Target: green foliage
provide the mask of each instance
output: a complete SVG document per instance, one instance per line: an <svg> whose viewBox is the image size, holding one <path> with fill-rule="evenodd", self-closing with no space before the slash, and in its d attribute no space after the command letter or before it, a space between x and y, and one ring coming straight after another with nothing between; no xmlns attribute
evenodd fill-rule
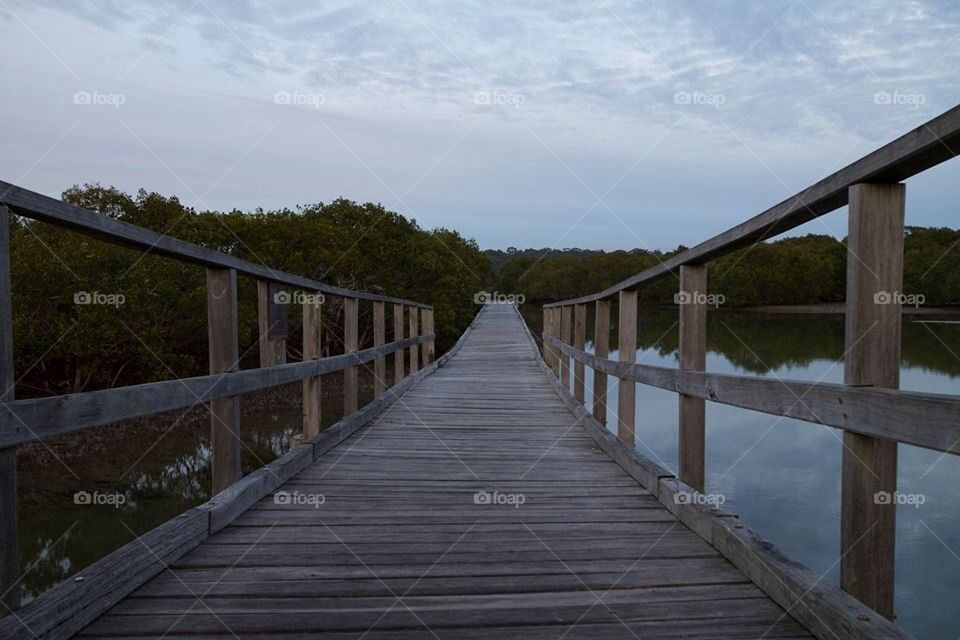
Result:
<svg viewBox="0 0 960 640"><path fill-rule="evenodd" d="M206 298L204 270L198 266L125 248L34 221L17 219L12 226L12 265L14 288L14 331L20 396L73 392L207 373ZM490 263L474 242L446 229L423 230L414 221L376 205L340 200L278 211L230 212L196 211L171 198L142 190L134 196L95 184L66 190L63 200L130 223L281 270L344 287L433 303L440 348L453 343L474 315L473 293L481 288ZM239 278L239 332L243 366L258 366L256 284L251 278ZM325 353L342 352L339 300L329 298L324 313ZM125 296L120 306L74 304L77 292ZM290 310L290 359L299 358L301 309L293 305ZM362 332L369 345L369 303L361 303Z"/></svg>

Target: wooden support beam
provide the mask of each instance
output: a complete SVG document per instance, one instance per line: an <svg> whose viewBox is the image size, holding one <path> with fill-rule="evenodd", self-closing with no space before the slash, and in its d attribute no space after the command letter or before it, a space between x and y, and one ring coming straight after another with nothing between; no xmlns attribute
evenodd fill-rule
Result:
<svg viewBox="0 0 960 640"><path fill-rule="evenodd" d="M562 340L562 311L561 307L551 308L552 316L552 336ZM561 367L563 355L559 350L555 350L553 354L553 366L554 374L559 380L561 376Z"/></svg>
<svg viewBox="0 0 960 640"><path fill-rule="evenodd" d="M17 447L0 448L0 617L18 609L20 603L17 480ZM8 208L0 205L0 401L6 403L14 400L15 377L13 352L12 287L10 265L10 217Z"/></svg>
<svg viewBox="0 0 960 640"><path fill-rule="evenodd" d="M400 304L393 304L393 342L404 339L404 305ZM398 384L405 378L404 355L404 351L401 350L394 353L394 385Z"/></svg>
<svg viewBox="0 0 960 640"><path fill-rule="evenodd" d="M421 318L421 335L430 335L434 333L434 316L433 309L424 309L420 312ZM423 366L427 366L433 362L435 358L435 343L433 339L421 345L422 352L421 357Z"/></svg>
<svg viewBox="0 0 960 640"><path fill-rule="evenodd" d="M418 307L409 307L409 329L410 337L415 337L419 335L418 330L419 321L418 316ZM409 351L410 365L410 373L416 373L419 369L419 347L415 345L410 347Z"/></svg>
<svg viewBox="0 0 960 640"><path fill-rule="evenodd" d="M373 304L373 320L374 346L379 346L385 344L386 337L385 318L385 303L376 300ZM385 357L380 357L374 360L374 397L378 398L386 391L386 361Z"/></svg>
<svg viewBox="0 0 960 640"><path fill-rule="evenodd" d="M905 190L904 184L858 184L850 187L844 383L848 385L898 388L901 346L901 295L903 268ZM846 432L843 437L841 511L841 588L888 619L894 617L894 578L897 470L897 442Z"/></svg>
<svg viewBox="0 0 960 640"><path fill-rule="evenodd" d="M237 287L237 270L208 268L206 272L210 374L239 371ZM212 481L214 496L241 478L241 447L239 397L234 396L212 400L209 405L211 414Z"/></svg>
<svg viewBox="0 0 960 640"><path fill-rule="evenodd" d="M683 370L704 371L706 356L706 315L707 265L683 265L680 269L679 326L679 368ZM705 400L681 393L679 399L679 468L680 480L700 492L705 491Z"/></svg>
<svg viewBox="0 0 960 640"><path fill-rule="evenodd" d="M319 359L321 355L322 335L322 306L319 302L321 294L317 293L316 303L311 303L307 300L303 305L303 360ZM321 376L309 377L303 381L303 436L306 441L319 434L321 426Z"/></svg>
<svg viewBox="0 0 960 640"><path fill-rule="evenodd" d="M586 341L586 325L587 319L586 304L578 304L574 306L573 346L580 351L584 350ZM582 404L585 402L585 367L583 363L575 362L574 367L573 393L576 400Z"/></svg>
<svg viewBox="0 0 960 640"><path fill-rule="evenodd" d="M611 303L607 300L597 300L595 314L594 352L597 357L606 358L609 354L610 312ZM607 374L594 369L593 378L593 416L603 425L607 425Z"/></svg>
<svg viewBox="0 0 960 640"><path fill-rule="evenodd" d="M619 292L619 341L618 346L620 362L636 363L638 297L638 292L625 290ZM619 438L633 447L635 440L636 382L620 378L618 382L618 434Z"/></svg>
<svg viewBox="0 0 960 640"><path fill-rule="evenodd" d="M560 339L564 344L572 345L572 313L573 309L571 305L566 305L560 308ZM571 367L570 358L561 355L560 370L560 377L561 383L569 392L570 388Z"/></svg>
<svg viewBox="0 0 960 640"><path fill-rule="evenodd" d="M260 367L265 367L286 364L286 342L287 338L289 306L293 299L292 288L261 280L257 282L258 288L258 310Z"/></svg>
<svg viewBox="0 0 960 640"><path fill-rule="evenodd" d="M552 335L552 328L551 324L552 320L552 310L545 307L542 307L542 317L543 333L546 335ZM543 359L546 366L552 369L553 357L554 348L544 339L542 347Z"/></svg>
<svg viewBox="0 0 960 640"><path fill-rule="evenodd" d="M358 298L343 298L344 318L344 353L354 353L358 351L359 343L358 310ZM358 410L358 396L359 390L358 367L353 366L344 369L344 417L351 415Z"/></svg>

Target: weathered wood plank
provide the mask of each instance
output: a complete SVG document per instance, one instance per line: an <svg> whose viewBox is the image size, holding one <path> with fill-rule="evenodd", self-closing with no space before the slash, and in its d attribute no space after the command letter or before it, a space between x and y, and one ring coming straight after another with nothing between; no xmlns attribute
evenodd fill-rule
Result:
<svg viewBox="0 0 960 640"><path fill-rule="evenodd" d="M594 352L597 358L606 358L609 354L610 312L611 303L606 300L601 300L596 303L595 315ZM604 426L607 422L607 374L594 369L593 378L593 416Z"/></svg>
<svg viewBox="0 0 960 640"><path fill-rule="evenodd" d="M408 311L409 315L409 334L411 337L419 335L419 327L418 308L414 307L410 307ZM409 350L410 369L410 373L416 373L419 368L419 347L413 346Z"/></svg>
<svg viewBox="0 0 960 640"><path fill-rule="evenodd" d="M572 313L573 309L572 306L564 306L560 308L560 340L565 344L572 344L572 334L573 326ZM568 388L570 387L571 367L570 358L563 356L560 363L560 382Z"/></svg>
<svg viewBox="0 0 960 640"><path fill-rule="evenodd" d="M618 346L620 363L636 363L638 296L637 291L622 291L619 298L619 341ZM635 441L636 388L634 381L621 377L618 381L618 395L617 430L619 438L632 446Z"/></svg>
<svg viewBox="0 0 960 640"><path fill-rule="evenodd" d="M404 305L400 304L393 304L393 336L394 342L404 339ZM405 351L401 350L394 353L394 376L393 385L397 384L405 377L404 352Z"/></svg>
<svg viewBox="0 0 960 640"><path fill-rule="evenodd" d="M260 361L260 367L266 367L286 364L286 337L288 321L289 304L291 299L289 291L285 290L283 286L261 280L257 282L258 300L258 325L259 329L258 342Z"/></svg>
<svg viewBox="0 0 960 640"><path fill-rule="evenodd" d="M706 265L685 265L680 267L679 322L679 369L704 371L706 362L706 318L707 270ZM680 393L679 398L679 479L701 492L705 490L705 399Z"/></svg>
<svg viewBox="0 0 960 640"><path fill-rule="evenodd" d="M320 376L314 376L303 379L303 439L309 439L314 437L320 432L321 422L321 390L322 380ZM322 306L317 297L315 304L307 303L303 304L303 357L305 361L314 360L321 358L322 332Z"/></svg>
<svg viewBox="0 0 960 640"><path fill-rule="evenodd" d="M386 340L386 332L385 303L377 301L373 303L373 318L374 346L382 346ZM384 393L386 389L386 362L385 357L378 357L374 362L374 398L378 397ZM432 333L432 331L428 332L423 333Z"/></svg>
<svg viewBox="0 0 960 640"><path fill-rule="evenodd" d="M348 354L356 353L359 347L358 306L358 301L350 298L343 298L344 326L344 352ZM359 370L355 365L344 369L344 418L357 411L358 405L359 383L358 376Z"/></svg>
<svg viewBox="0 0 960 640"><path fill-rule="evenodd" d="M574 308L573 347L579 350L584 350L586 341L586 328L587 316L585 304L577 304ZM578 361L574 363L574 372L573 393L578 402L584 403L585 397L585 365Z"/></svg>
<svg viewBox="0 0 960 640"><path fill-rule="evenodd" d="M237 290L237 275L234 269L207 269L207 298L209 354L210 373L215 375L239 370ZM218 493L241 478L241 448L239 398L234 396L210 400L211 426L211 471L214 495Z"/></svg>

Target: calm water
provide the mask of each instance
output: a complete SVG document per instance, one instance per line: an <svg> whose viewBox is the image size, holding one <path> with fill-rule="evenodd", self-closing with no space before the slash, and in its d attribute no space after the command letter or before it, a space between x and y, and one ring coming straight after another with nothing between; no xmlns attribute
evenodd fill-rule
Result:
<svg viewBox="0 0 960 640"><path fill-rule="evenodd" d="M725 496L724 507L831 583L839 584L839 523L842 432L831 428L707 402L707 492ZM900 444L898 486L900 493L921 494L927 499L921 506L898 506L896 577L897 622L918 638L960 638L960 500L955 491L960 482L960 461L957 457ZM709 314L707 371L809 381L842 382L844 329L842 316L810 315L781 315L722 311ZM906 321L903 326L902 389L960 395L960 323ZM637 449L675 473L678 462L678 413L676 393L637 385ZM642 309L639 317L637 361L676 368L678 336L675 310ZM611 376L608 386L608 425L616 425L617 383ZM540 331L540 308L523 310L535 333ZM618 358L615 326L611 332L611 359ZM592 370L586 369L587 398L592 391Z"/></svg>

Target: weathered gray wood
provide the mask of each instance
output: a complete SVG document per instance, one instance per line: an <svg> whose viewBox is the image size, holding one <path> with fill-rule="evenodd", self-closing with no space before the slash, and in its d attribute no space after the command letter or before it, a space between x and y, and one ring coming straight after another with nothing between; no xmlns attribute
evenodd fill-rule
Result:
<svg viewBox="0 0 960 640"><path fill-rule="evenodd" d="M636 363L638 295L636 291L621 291L619 298L619 321L618 325L619 335L619 359L621 363ZM618 428L617 432L620 439L632 446L635 442L635 435L636 389L634 381L620 377L618 381L618 410L617 414Z"/></svg>
<svg viewBox="0 0 960 640"><path fill-rule="evenodd" d="M343 298L344 324L344 353L356 353L359 347L358 306L358 301L350 298ZM344 369L344 418L357 411L359 390L358 367L352 366Z"/></svg>
<svg viewBox="0 0 960 640"><path fill-rule="evenodd" d="M321 390L322 380L320 376L314 376L303 379L303 439L310 439L319 433L321 425ZM321 358L322 332L322 307L317 297L315 305L308 302L303 303L303 357L305 361L314 360Z"/></svg>
<svg viewBox="0 0 960 640"><path fill-rule="evenodd" d="M403 351L434 336L420 336L357 352L263 369L251 369L222 374L217 374L46 398L17 400L7 404L4 412L0 412L0 447L7 447L74 431L193 406L215 399L240 395L331 373L369 362L380 356Z"/></svg>
<svg viewBox="0 0 960 640"><path fill-rule="evenodd" d="M574 309L573 344L574 348L582 351L585 347L586 337L586 325L587 317L585 304L577 304ZM579 362L575 362L574 367L574 375L573 390L574 396L578 402L583 403L585 400L585 367L583 363Z"/></svg>
<svg viewBox="0 0 960 640"><path fill-rule="evenodd" d="M596 357L605 359L609 354L610 312L611 303L606 300L600 300L596 302L595 316L594 351ZM607 374L594 369L593 378L593 416L604 426L607 422Z"/></svg>
<svg viewBox="0 0 960 640"><path fill-rule="evenodd" d="M921 393L869 387L855 387L835 384L687 371L642 364L627 364L576 351L547 336L547 341L588 366L605 373L655 387L706 399L711 401L830 426L944 452L960 453L960 400L957 396Z"/></svg>
<svg viewBox="0 0 960 640"><path fill-rule="evenodd" d="M774 235L780 234L842 207L848 203L848 188L858 183L897 182L913 176L954 157L960 142L960 106L951 109L865 156L756 216L716 236L598 293L552 304L557 306L591 302L616 296L622 289L636 289L642 285L676 272L682 264L698 264L707 262Z"/></svg>
<svg viewBox="0 0 960 640"><path fill-rule="evenodd" d="M894 388L899 387L901 306L897 296L902 292L905 188L903 184L857 184L850 189L847 277L847 297L844 382L849 385ZM897 442L848 432L843 437L841 524L841 585L844 590L889 619L894 617L894 588L896 500L878 500L879 495L895 496L897 484ZM925 416L917 415L914 420L923 420Z"/></svg>
<svg viewBox="0 0 960 640"><path fill-rule="evenodd" d="M572 345L572 336L573 324L572 313L573 309L572 306L564 306L560 308L560 339L565 344ZM561 382L566 388L570 388L571 367L570 358L563 356L560 363L560 378Z"/></svg>
<svg viewBox="0 0 960 640"><path fill-rule="evenodd" d="M210 373L215 375L239 370L237 290L237 275L234 269L209 269L207 271L207 300ZM241 478L241 448L239 398L235 396L210 400L211 426L211 471L213 487L212 493L217 494Z"/></svg>
<svg viewBox="0 0 960 640"><path fill-rule="evenodd" d="M410 336L417 336L419 331L418 309L415 307L410 307L408 311L409 315L409 332ZM419 347L414 346L409 349L410 373L416 373L419 368Z"/></svg>
<svg viewBox="0 0 960 640"><path fill-rule="evenodd" d="M394 342L404 339L404 305L400 304L393 304L393 336ZM394 376L393 385L398 384L405 376L404 355L404 351L401 350L394 353Z"/></svg>
<svg viewBox="0 0 960 640"><path fill-rule="evenodd" d="M679 369L704 371L706 359L706 318L707 270L706 265L685 265L680 268L679 341ZM682 481L703 493L705 484L705 399L680 393L679 398L679 474Z"/></svg>
<svg viewBox="0 0 960 640"><path fill-rule="evenodd" d="M289 301L283 302L285 296L290 299L290 292L281 285L263 281L257 281L258 299L258 324L259 328L258 343L261 368L279 365L286 363L286 341L289 307Z"/></svg>
<svg viewBox="0 0 960 640"><path fill-rule="evenodd" d="M428 308L432 307L414 301L336 287L300 276L279 271L140 227L4 182L0 180L0 203L8 205L14 213L29 218L68 228L83 234L109 242L138 249L215 269L233 269L239 273L261 280L273 282L306 291L320 291L326 294L365 300L390 302Z"/></svg>
<svg viewBox="0 0 960 640"><path fill-rule="evenodd" d="M374 346L382 346L386 342L386 336L385 303L377 301L373 303L373 318ZM384 393L386 389L386 361L384 357L380 357L374 360L374 398L378 397Z"/></svg>
<svg viewBox="0 0 960 640"><path fill-rule="evenodd" d="M426 335L430 335L434 334L434 314L433 309L425 309L420 312L421 318L421 329L420 333ZM433 362L435 358L435 344L434 339L421 344L422 352L421 357L422 365L426 366Z"/></svg>
<svg viewBox="0 0 960 640"><path fill-rule="evenodd" d="M20 582L18 527L17 467L17 449L12 447L0 448L0 617L18 609L20 601ZM15 373L14 366L12 308L12 287L10 265L10 218L8 208L0 205L0 402L8 403L14 400Z"/></svg>

